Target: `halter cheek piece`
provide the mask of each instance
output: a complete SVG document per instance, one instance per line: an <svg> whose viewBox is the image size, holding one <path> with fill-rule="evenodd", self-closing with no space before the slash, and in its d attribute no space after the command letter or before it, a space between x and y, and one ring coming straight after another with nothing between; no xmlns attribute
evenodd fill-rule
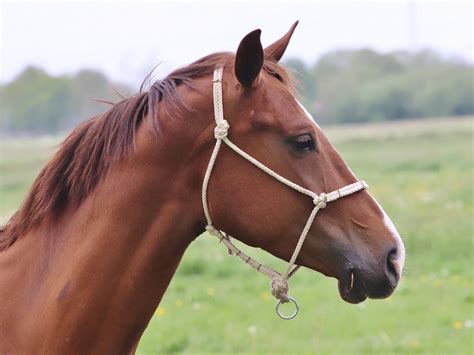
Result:
<svg viewBox="0 0 474 355"><path fill-rule="evenodd" d="M242 150L229 140L227 136L230 125L224 118L223 111L222 83L223 69L223 65L218 65L214 71L213 84L214 116L215 115L216 126L214 130L214 135L216 143L209 162L204 178L202 188L202 202L205 215L207 222L206 230L212 235L216 236L228 248L229 254L238 256L246 263L261 273L267 276L271 279L271 293L278 301L276 307L277 314L284 319L291 319L295 317L299 310L296 300L288 295L288 279L296 272L299 267L295 263L306 237L318 211L326 207L327 203L331 202L369 187L363 180L343 187L330 193L324 193L318 194L302 187L288 180L275 172ZM283 184L303 194L308 196L313 200L314 206L300 236L286 271L282 274L263 265L241 251L233 244L230 238L226 233L214 228L209 211L207 197L207 191L211 173L222 143L223 142L236 153L269 175ZM295 311L290 315L283 315L279 309L280 305L291 301L295 306Z"/></svg>

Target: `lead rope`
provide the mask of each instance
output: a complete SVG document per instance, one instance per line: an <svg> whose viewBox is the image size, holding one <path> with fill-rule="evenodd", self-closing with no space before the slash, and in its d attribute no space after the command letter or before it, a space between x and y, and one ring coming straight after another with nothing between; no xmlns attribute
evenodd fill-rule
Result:
<svg viewBox="0 0 474 355"><path fill-rule="evenodd" d="M299 268L295 263L301 249L312 224L319 210L325 208L328 203L369 187L364 181L359 181L329 193L317 194L290 181L275 172L242 150L229 140L227 136L230 125L224 118L223 107L222 87L223 65L217 65L214 71L213 84L214 113L216 124L214 135L216 142L203 180L202 191L202 203L207 223L206 231L215 236L227 247L229 254L238 256L247 264L271 279L271 293L278 301L276 307L277 314L284 319L292 319L297 315L299 308L296 300L288 295L288 280ZM211 174L217 158L222 142L239 155L269 175L285 185L313 199L314 207L305 225L286 269L282 274L263 265L240 250L232 242L230 236L214 227L209 211L207 197L207 191ZM292 301L295 306L295 311L290 315L284 315L279 311L280 304Z"/></svg>

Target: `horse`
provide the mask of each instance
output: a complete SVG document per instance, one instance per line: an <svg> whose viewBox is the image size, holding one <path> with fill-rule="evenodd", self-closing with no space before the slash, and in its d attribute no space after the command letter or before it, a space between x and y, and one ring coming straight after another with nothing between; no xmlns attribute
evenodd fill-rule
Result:
<svg viewBox="0 0 474 355"><path fill-rule="evenodd" d="M235 54L227 52L214 53L173 71L166 78L153 82L149 88L116 103L105 112L82 123L69 134L35 180L22 205L0 232L0 353L133 353L166 290L187 247L211 225L210 231L223 231L246 244L261 248L279 258L289 262L302 235L302 225L308 225L304 241L294 260L295 264L337 279L340 295L346 302L357 303L369 298L385 298L392 294L402 274L405 256L403 243L391 220L363 185L348 196L329 204L323 193L359 182L314 120L297 100L292 77L280 62L296 27L297 21L284 36L263 50L258 29L242 38ZM217 143L227 138L255 160L282 178L278 180L234 152L228 144L222 144L210 174L206 174ZM215 87L221 88L222 115L230 128L224 132L215 127ZM283 179L315 195L314 200L282 183ZM314 210L319 213L310 224L307 216ZM216 68L220 68L222 77L214 79ZM203 180L208 178L204 195ZM205 209L212 218L210 225Z"/></svg>

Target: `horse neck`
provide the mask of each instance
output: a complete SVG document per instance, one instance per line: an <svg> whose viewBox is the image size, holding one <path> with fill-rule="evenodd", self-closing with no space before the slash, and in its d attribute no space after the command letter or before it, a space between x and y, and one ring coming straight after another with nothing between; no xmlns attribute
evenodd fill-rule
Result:
<svg viewBox="0 0 474 355"><path fill-rule="evenodd" d="M203 214L199 198L202 170L197 159L192 159L194 152L188 140L195 132L188 126L187 133L175 138L178 128L168 127L168 132L157 138L149 133L149 123L146 119L138 132L136 153L112 169L89 197L74 211L66 211L60 221L53 226L39 228L33 233L38 235L25 236L12 247L11 258L15 257L14 247L20 250L22 244L29 250L47 250L41 256L35 255L25 271L35 275L23 285L26 293L23 298L29 302L28 318L22 326L22 338L29 341L24 329L30 329L34 339L41 342L34 345L37 349L44 345L44 350L66 352L70 349L97 350L104 353L117 353L135 346L157 307L188 245L203 229ZM177 119L175 124L182 124Z"/></svg>

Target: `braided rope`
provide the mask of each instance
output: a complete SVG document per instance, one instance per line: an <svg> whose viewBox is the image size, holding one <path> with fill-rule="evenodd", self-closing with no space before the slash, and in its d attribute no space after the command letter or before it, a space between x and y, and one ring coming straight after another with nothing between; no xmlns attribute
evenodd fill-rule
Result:
<svg viewBox="0 0 474 355"><path fill-rule="evenodd" d="M293 189L314 199L319 195L294 183L288 180L275 172L251 156L242 150L233 143L226 137L223 140L226 145L239 155L269 175L285 185Z"/></svg>
<svg viewBox="0 0 474 355"><path fill-rule="evenodd" d="M271 292L273 296L279 300L278 304L293 301L297 307L296 301L292 298L288 296L288 280L299 268L295 263L308 233L319 210L325 208L328 203L361 190L368 188L368 186L363 180L343 187L330 193L321 193L319 195L312 191L304 188L280 175L248 154L233 143L230 140L227 136L230 125L224 118L223 105L222 86L223 66L219 64L214 71L213 84L214 110L216 125L214 132L215 143L203 181L202 190L202 203L207 223L206 230L212 235L216 236L227 248L230 254L235 255L259 272L267 276L271 279ZM239 155L258 168L283 184L299 192L312 198L315 207L313 209L302 231L294 251L291 257L287 268L283 274L267 267L257 261L244 253L233 244L230 237L213 226L212 219L209 210L207 197L207 193L209 182L222 142Z"/></svg>

